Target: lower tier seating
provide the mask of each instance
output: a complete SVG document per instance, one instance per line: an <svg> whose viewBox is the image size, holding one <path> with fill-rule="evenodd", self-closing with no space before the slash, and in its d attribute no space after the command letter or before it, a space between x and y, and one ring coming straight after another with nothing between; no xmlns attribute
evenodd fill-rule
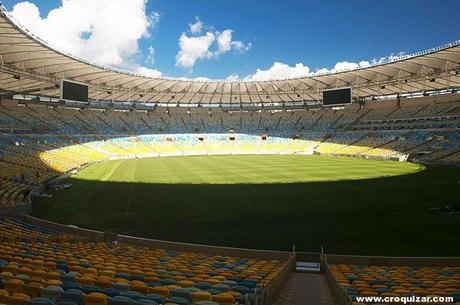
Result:
<svg viewBox="0 0 460 305"><path fill-rule="evenodd" d="M460 302L460 267L424 267L390 266L352 265L336 264L330 266L330 270L333 276L340 286L346 293L353 302L357 302L357 297L408 297L412 296L431 297L450 297L454 298L454 302Z"/></svg>
<svg viewBox="0 0 460 305"><path fill-rule="evenodd" d="M2 219L0 223L0 304L27 305L60 304L64 305L121 304L231 305L236 304L264 304L267 293L267 287L283 266L283 262L163 250L116 243L91 242L82 238L14 220Z"/></svg>

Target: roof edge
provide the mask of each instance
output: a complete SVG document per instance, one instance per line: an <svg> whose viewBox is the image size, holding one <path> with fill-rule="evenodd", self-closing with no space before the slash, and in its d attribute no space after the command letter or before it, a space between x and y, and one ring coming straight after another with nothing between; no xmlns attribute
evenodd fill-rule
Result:
<svg viewBox="0 0 460 305"><path fill-rule="evenodd" d="M394 57L383 61L376 64L372 64L367 67L361 67L353 69L347 69L334 72L314 73L307 75L283 78L275 78L268 80L255 80L239 79L235 80L221 79L205 79L207 80L182 77L171 77L165 76L157 77L153 77L122 69L107 65L102 65L85 58L80 57L56 47L49 43L38 35L32 32L18 21L6 8L0 0L0 14L4 16L10 23L26 36L54 52L55 52L61 55L88 65L111 72L149 79L156 80L165 80L189 82L202 83L243 83L280 81L284 81L304 79L314 79L317 77L338 75L342 73L360 71L387 65L393 63L401 62L406 60L431 54L444 50L452 48L460 45L460 39L458 40L435 47L409 54Z"/></svg>

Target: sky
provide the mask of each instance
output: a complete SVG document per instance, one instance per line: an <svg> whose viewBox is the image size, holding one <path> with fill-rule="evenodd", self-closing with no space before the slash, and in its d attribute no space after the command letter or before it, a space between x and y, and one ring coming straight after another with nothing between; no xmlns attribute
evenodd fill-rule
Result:
<svg viewBox="0 0 460 305"><path fill-rule="evenodd" d="M455 41L460 39L460 0L383 0L379 1L359 0L192 0L39 0L33 1L3 0L3 4L18 22L56 48L97 63L154 77L171 77L201 79L258 80L295 77L364 67Z"/></svg>

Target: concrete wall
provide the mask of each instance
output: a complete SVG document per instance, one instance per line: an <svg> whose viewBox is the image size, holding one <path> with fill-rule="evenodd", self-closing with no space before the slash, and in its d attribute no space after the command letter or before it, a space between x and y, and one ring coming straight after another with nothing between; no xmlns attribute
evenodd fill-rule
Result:
<svg viewBox="0 0 460 305"><path fill-rule="evenodd" d="M262 250L238 248L213 246L207 245L193 244L150 239L123 235L119 235L114 239L121 243L132 245L177 251L181 251L203 253L216 255L231 256L272 260L287 261L290 256L291 252L280 251ZM108 238L104 232L86 229L52 222L26 215L25 217L25 221L32 224L53 229L60 232L71 234L88 238L93 241L103 241Z"/></svg>
<svg viewBox="0 0 460 305"><path fill-rule="evenodd" d="M280 251L262 250L238 248L204 245L187 243L175 242L151 239L141 238L123 235L119 235L117 240L121 243L133 245L172 250L211 254L213 255L234 256L238 257L253 258L269 260L274 260L287 261L289 258L290 252Z"/></svg>
<svg viewBox="0 0 460 305"><path fill-rule="evenodd" d="M104 233L99 231L92 230L61 224L48 221L37 218L27 215L25 217L25 221L28 223L52 229L61 232L75 235L85 237L93 241L104 241Z"/></svg>
<svg viewBox="0 0 460 305"><path fill-rule="evenodd" d="M30 202L26 202L12 207L4 208L0 208L0 217L23 217L23 216L31 213L32 211L32 206Z"/></svg>

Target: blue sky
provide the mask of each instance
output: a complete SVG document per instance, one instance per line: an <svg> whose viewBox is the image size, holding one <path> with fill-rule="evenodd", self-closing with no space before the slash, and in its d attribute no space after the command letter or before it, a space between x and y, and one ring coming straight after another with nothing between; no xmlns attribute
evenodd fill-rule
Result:
<svg viewBox="0 0 460 305"><path fill-rule="evenodd" d="M118 41L121 61L109 58L101 59L104 64L142 72L142 66L166 76L177 77L203 77L224 79L230 76L241 78L254 76L258 69L273 71L258 75L262 78L279 73L283 77L296 76L296 73L309 73L325 68L332 71L338 62L348 62L343 67L355 67L362 61L369 62L403 52L407 54L437 46L460 39L460 17L460 0L442 0L435 7L430 0L397 0L375 1L363 0L337 1L302 1L286 0L282 1L228 0L149 0L143 9L143 0L139 0L137 9L145 14L150 23L146 30L148 34L136 39L137 49ZM209 40L214 39L209 48L202 51L201 56L190 61L178 62L178 54L184 55L183 59L190 59L188 51L181 52L180 37L193 38L204 37L209 32ZM46 19L50 10L61 7L62 0L30 1L39 9L41 21ZM96 59L100 52L96 47L92 48L96 55L83 48L75 49L64 44L68 51ZM218 44L217 40L225 30L231 30L231 38L226 49ZM21 0L4 0L3 4L11 11ZM189 25L198 21L202 23L201 31L193 34ZM92 3L105 1L101 0L65 0L71 2ZM31 6L17 14L26 20ZM183 42L190 52L198 52L185 43L194 44L194 39ZM39 35L46 36L57 27L49 27ZM124 24L131 22L121 15L116 22ZM42 38L56 42L56 38L51 36ZM149 49L154 49L154 56L149 58ZM286 65L277 65L278 70L274 69L275 61ZM32 23L28 26L40 29L38 25ZM133 43L132 39L126 38L126 44ZM134 36L142 27L132 31ZM114 5L117 1L107 0ZM83 34L80 39L88 37ZM94 22L88 19L89 25Z"/></svg>

